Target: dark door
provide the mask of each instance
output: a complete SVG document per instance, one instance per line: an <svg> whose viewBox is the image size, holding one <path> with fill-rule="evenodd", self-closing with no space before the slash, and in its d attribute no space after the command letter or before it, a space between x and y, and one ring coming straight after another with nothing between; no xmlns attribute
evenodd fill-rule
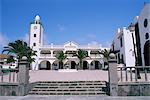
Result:
<svg viewBox="0 0 150 100"><path fill-rule="evenodd" d="M76 64L75 61L71 61L71 69L75 69Z"/></svg>
<svg viewBox="0 0 150 100"><path fill-rule="evenodd" d="M144 46L144 54L145 66L150 66L150 41L147 41Z"/></svg>

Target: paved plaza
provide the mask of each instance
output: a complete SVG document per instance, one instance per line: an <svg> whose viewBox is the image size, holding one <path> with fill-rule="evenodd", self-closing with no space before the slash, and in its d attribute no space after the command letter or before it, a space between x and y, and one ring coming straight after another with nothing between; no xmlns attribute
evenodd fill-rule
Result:
<svg viewBox="0 0 150 100"><path fill-rule="evenodd" d="M98 81L96 80L103 81L108 81L108 71L96 70L84 70L72 71L71 69L69 73L69 71L65 71L49 70L43 70L33 71L31 70L29 74L30 74L30 80L29 80L30 82L45 81Z"/></svg>

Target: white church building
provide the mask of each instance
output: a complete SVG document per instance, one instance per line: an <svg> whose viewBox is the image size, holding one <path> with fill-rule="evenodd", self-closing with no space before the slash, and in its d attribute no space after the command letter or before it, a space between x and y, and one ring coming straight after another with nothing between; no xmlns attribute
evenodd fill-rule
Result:
<svg viewBox="0 0 150 100"><path fill-rule="evenodd" d="M117 61L118 59L118 64L122 63L123 64L126 66L150 66L150 3L146 3L143 8L139 16L136 16L133 22L127 27L119 28L115 35L115 37L112 43L112 47L111 48L112 51L117 51L116 53Z"/></svg>
<svg viewBox="0 0 150 100"><path fill-rule="evenodd" d="M122 28L118 28L118 29L115 35L114 40L113 40L111 49L112 51L116 51L116 56L118 65L119 64L124 64L126 66L135 66L135 59L134 48L132 35L128 28L124 27Z"/></svg>
<svg viewBox="0 0 150 100"><path fill-rule="evenodd" d="M64 69L66 64L71 69L77 69L77 68L79 65L79 59L72 54L74 54L80 49L81 49L87 52L88 56L87 58L83 59L83 67L84 71L86 69L93 70L98 69L98 70L103 68L104 66L104 58L102 54L100 54L101 50L105 49L106 48L102 48L100 45L94 44L80 45L71 41L67 42L62 45L55 45L52 43L49 45L44 45L43 40L43 28L40 19L41 18L37 15L33 23L31 23L30 27L29 44L32 49L36 52L37 56L33 57L35 58L35 62L32 63L32 70L55 70L60 69L59 64L59 60L55 57L57 53L62 52L62 51L67 55L67 59L64 60Z"/></svg>
<svg viewBox="0 0 150 100"><path fill-rule="evenodd" d="M146 3L143 8L140 14L138 14L140 15L136 17L133 23L135 32L136 45L137 49L136 48L137 52L136 50L137 54L137 62L139 66L150 66L150 3Z"/></svg>

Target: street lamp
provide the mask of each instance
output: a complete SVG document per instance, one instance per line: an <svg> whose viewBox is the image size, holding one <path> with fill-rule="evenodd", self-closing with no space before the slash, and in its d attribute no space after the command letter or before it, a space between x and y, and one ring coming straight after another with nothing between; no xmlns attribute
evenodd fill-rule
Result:
<svg viewBox="0 0 150 100"><path fill-rule="evenodd" d="M136 50L135 41L133 32L135 32L135 26L132 22L128 27L128 28L130 31L132 35L133 45L134 52L135 58L135 66L138 66L138 62ZM141 79L138 67L137 69L137 78L140 79Z"/></svg>

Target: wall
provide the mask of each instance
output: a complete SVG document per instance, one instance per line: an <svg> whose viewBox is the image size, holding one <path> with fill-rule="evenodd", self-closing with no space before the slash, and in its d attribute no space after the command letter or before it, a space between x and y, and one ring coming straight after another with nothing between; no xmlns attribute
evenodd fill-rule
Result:
<svg viewBox="0 0 150 100"><path fill-rule="evenodd" d="M0 96L14 96L19 95L19 93L18 90L19 92L18 88L18 84L1 84L0 87Z"/></svg>
<svg viewBox="0 0 150 100"><path fill-rule="evenodd" d="M119 84L118 87L118 95L121 96L150 96L150 83L144 83L140 82L142 83L138 82L140 83L127 83Z"/></svg>
<svg viewBox="0 0 150 100"><path fill-rule="evenodd" d="M139 30L141 43L141 47L142 59L142 64L144 65L145 64L144 59L144 46L146 41L149 40L150 40L150 18L149 20L150 16L150 9L149 11L150 7L150 4L146 4L142 10L139 16L138 22L139 24ZM147 19L148 21L148 26L146 27L144 27L144 20ZM145 39L145 34L148 33L149 33L149 39Z"/></svg>
<svg viewBox="0 0 150 100"><path fill-rule="evenodd" d="M124 47L123 49L124 51L124 55L123 53L124 57L124 60L126 64L126 66L135 66L135 60L134 49L132 35L129 30L127 30L124 26L123 31L124 46L123 44Z"/></svg>
<svg viewBox="0 0 150 100"><path fill-rule="evenodd" d="M120 60L122 58L121 56L123 53L124 60L124 64L125 62L126 66L135 66L135 56L132 54L134 53L133 50L134 52L133 43L132 35L126 27L122 27L124 28L118 29L117 34L116 33L113 43L114 41L114 50L120 50L119 54L120 52ZM122 48L120 45L120 37L122 37Z"/></svg>

